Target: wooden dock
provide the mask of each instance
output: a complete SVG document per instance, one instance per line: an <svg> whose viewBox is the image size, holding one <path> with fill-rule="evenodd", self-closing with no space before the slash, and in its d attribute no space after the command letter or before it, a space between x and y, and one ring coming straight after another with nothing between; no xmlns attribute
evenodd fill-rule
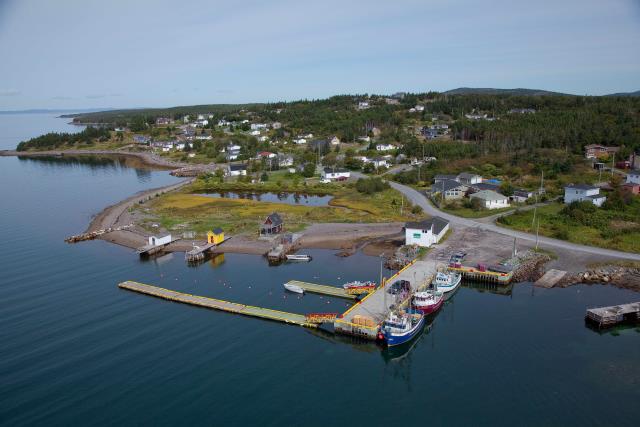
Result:
<svg viewBox="0 0 640 427"><path fill-rule="evenodd" d="M181 239L179 238L175 238L168 242L163 244L157 245L146 245L139 248L135 251L141 256L150 256L162 251L165 247Z"/></svg>
<svg viewBox="0 0 640 427"><path fill-rule="evenodd" d="M480 270L479 268L467 266L454 267L450 265L446 268L450 271L457 272L461 274L464 279L475 281L502 284L506 284L510 283L513 277L513 271L506 272L502 272L486 270Z"/></svg>
<svg viewBox="0 0 640 427"><path fill-rule="evenodd" d="M306 292L314 293L319 294L331 296L335 297L344 298L355 300L358 296L347 292L344 288L340 287L333 286L323 285L300 281L294 280L290 280L287 284L299 286L301 288Z"/></svg>
<svg viewBox="0 0 640 427"><path fill-rule="evenodd" d="M312 328L316 328L318 323L310 320L304 315L257 307L205 297L188 294L170 290L133 281L125 281L118 285L119 288L172 301L233 313L291 324Z"/></svg>
<svg viewBox="0 0 640 427"><path fill-rule="evenodd" d="M599 328L604 328L613 326L622 323L634 323L640 321L640 302L636 302L634 303L624 304L613 306L587 309L585 320L594 324Z"/></svg>
<svg viewBox="0 0 640 427"><path fill-rule="evenodd" d="M227 236L222 242L218 243L206 243L201 246L196 246L191 250L185 253L185 260L188 262L197 262L203 260L205 257L207 252L216 247L221 245L232 238Z"/></svg>
<svg viewBox="0 0 640 427"><path fill-rule="evenodd" d="M541 278L536 281L534 285L540 287L551 288L557 284L568 272L560 270L555 269L551 269L544 274Z"/></svg>
<svg viewBox="0 0 640 427"><path fill-rule="evenodd" d="M431 281L436 272L436 261L418 261L414 260L393 276L385 280L382 285L354 305L334 322L334 327L337 332L360 337L371 340L376 340L380 325L393 307L400 306L407 304L407 299L389 293L389 287L398 280L406 280L410 282L412 292L423 290ZM369 326L359 321L371 318L373 326Z"/></svg>

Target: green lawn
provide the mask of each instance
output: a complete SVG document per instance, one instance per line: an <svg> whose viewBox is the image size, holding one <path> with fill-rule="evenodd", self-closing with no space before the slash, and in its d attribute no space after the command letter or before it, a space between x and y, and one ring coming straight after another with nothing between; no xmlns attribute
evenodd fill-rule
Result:
<svg viewBox="0 0 640 427"><path fill-rule="evenodd" d="M561 212L565 206L557 202L538 208L536 214L536 226L539 220L539 233L542 235L581 244L631 252L640 253L640 216L635 216L633 212L624 214L608 211L600 208L590 217L601 217L600 223L605 225L586 225L568 217ZM517 211L510 215L499 218L498 223L505 227L532 233L536 233L536 228L533 224L534 209L526 211ZM589 217L584 222L589 223ZM635 217L635 221L629 220Z"/></svg>

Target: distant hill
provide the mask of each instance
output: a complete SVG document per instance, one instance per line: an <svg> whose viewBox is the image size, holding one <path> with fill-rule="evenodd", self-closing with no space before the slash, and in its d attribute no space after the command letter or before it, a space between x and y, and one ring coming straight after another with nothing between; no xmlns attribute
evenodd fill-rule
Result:
<svg viewBox="0 0 640 427"><path fill-rule="evenodd" d="M483 88L476 88L462 87L443 92L443 94L456 95L470 95L474 94L487 95L506 95L529 96L575 96L570 94L534 89L519 88L511 89Z"/></svg>
<svg viewBox="0 0 640 427"><path fill-rule="evenodd" d="M604 96L617 97L636 97L640 96L640 90L633 92L627 92L617 93L606 95Z"/></svg>

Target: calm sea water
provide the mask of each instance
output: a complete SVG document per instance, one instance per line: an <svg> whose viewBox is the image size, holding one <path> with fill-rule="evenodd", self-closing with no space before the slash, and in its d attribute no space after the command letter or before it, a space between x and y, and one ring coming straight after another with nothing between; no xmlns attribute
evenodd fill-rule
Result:
<svg viewBox="0 0 640 427"><path fill-rule="evenodd" d="M390 353L377 346L291 326L185 306L119 290L116 283L130 279L197 294L302 313L310 311L342 311L346 302L309 295L301 298L282 292L282 282L293 278L337 285L352 279L377 279L379 260L359 254L349 258L336 257L332 251L312 250L313 262L270 267L258 256L228 254L196 267L188 267L180 253L141 263L131 250L98 241L67 245L63 237L82 231L92 215L105 206L142 189L175 182L166 172L132 169L116 161L24 160L0 157L0 266L0 424L5 425L171 425L322 425L333 424L374 425L398 422L414 425L636 425L640 410L640 335L635 328L599 334L583 326L584 308L639 300L637 293L600 285L544 290L523 283L503 291L466 287L460 290L407 352Z"/></svg>

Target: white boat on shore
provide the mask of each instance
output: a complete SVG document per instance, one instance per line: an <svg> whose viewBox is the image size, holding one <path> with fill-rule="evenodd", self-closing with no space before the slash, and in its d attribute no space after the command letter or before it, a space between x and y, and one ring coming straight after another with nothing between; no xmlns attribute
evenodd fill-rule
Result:
<svg viewBox="0 0 640 427"><path fill-rule="evenodd" d="M455 291L461 283L461 279L462 277L460 273L453 273L455 272L448 273L438 272L432 282L433 287L444 294Z"/></svg>
<svg viewBox="0 0 640 427"><path fill-rule="evenodd" d="M285 289L291 292L297 293L300 294L304 294L304 289L299 286L287 283L286 283L283 285Z"/></svg>
<svg viewBox="0 0 640 427"><path fill-rule="evenodd" d="M312 260L312 256L305 254L288 254L290 255L286 255L287 262L288 261L305 261L307 262Z"/></svg>

